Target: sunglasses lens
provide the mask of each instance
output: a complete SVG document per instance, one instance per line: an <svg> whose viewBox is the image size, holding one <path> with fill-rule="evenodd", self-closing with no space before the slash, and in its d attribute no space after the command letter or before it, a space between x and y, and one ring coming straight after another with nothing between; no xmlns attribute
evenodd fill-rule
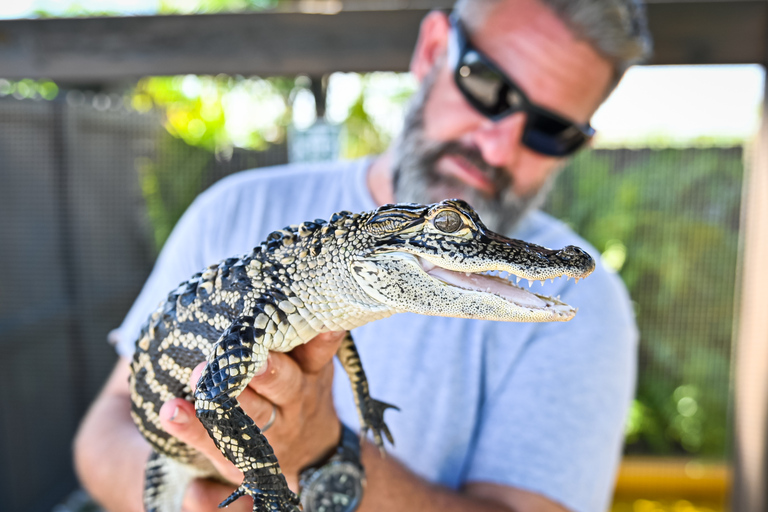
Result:
<svg viewBox="0 0 768 512"><path fill-rule="evenodd" d="M479 55L473 51L468 51L460 63L456 72L456 77L458 85L473 105L485 115L490 116L496 116L509 109L509 103L505 101L509 91L502 75L483 63Z"/></svg>
<svg viewBox="0 0 768 512"><path fill-rule="evenodd" d="M467 47L465 51L460 57L454 73L456 84L467 100L478 112L494 120L502 118L515 112L525 111L527 116L526 126L521 141L532 150L546 155L560 157L570 155L580 148L589 138L588 134L577 126L570 122L530 104L514 83L494 66L488 63L485 57L471 47Z"/></svg>
<svg viewBox="0 0 768 512"><path fill-rule="evenodd" d="M545 115L530 113L523 137L524 144L535 151L551 156L566 156L576 151L588 140L588 136L571 123L565 122Z"/></svg>

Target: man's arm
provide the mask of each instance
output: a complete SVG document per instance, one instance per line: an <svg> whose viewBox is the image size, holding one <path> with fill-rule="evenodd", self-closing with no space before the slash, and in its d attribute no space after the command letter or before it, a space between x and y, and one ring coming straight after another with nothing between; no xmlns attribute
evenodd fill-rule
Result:
<svg viewBox="0 0 768 512"><path fill-rule="evenodd" d="M367 440L363 443L362 460L366 470L368 483L359 512L378 511L382 512L423 511L464 512L468 510L475 512L568 512L562 506L538 494L503 485L483 482L470 482L459 492L426 481L415 475L392 457L382 458L377 447Z"/></svg>
<svg viewBox="0 0 768 512"><path fill-rule="evenodd" d="M342 338L336 333L297 348L291 355L272 353L266 372L255 377L239 400L246 412L260 425L270 417L273 402L278 408L278 418L266 434L273 447L291 488L296 491L300 469L320 458L334 448L340 433L331 393L333 374L332 358ZM83 485L97 501L110 511L136 512L143 510L142 501L144 465L150 453L150 447L138 432L129 414L128 360L121 358L104 388L87 414L76 437L74 447L76 469ZM506 486L487 483L470 483L459 492L428 482L415 475L392 457L382 458L375 446L366 440L361 451L368 482L360 511L426 511L531 512L564 512L564 508L539 495ZM160 413L164 429L206 454L229 480L240 483L242 476L216 449L205 430L194 416L194 405L181 399L166 402ZM236 487L198 478L191 484L185 497L184 511L213 511ZM251 512L251 500L242 497L227 508L233 512Z"/></svg>
<svg viewBox="0 0 768 512"><path fill-rule="evenodd" d="M75 468L81 483L94 499L112 512L143 512L142 500L144 467L150 453L150 447L141 435L130 417L130 398L128 386L129 360L120 358L104 387L90 408L80 426L74 441L74 456Z"/></svg>

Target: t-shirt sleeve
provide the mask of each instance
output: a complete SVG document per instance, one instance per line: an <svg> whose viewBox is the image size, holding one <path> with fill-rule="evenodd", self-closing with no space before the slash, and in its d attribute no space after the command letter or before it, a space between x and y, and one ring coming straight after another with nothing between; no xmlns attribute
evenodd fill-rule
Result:
<svg viewBox="0 0 768 512"><path fill-rule="evenodd" d="M212 262L206 262L200 237L205 236L205 231L213 226L216 220L209 216L216 214L215 209L208 208L209 196L203 195L194 201L178 222L162 249L149 277L121 325L109 333L108 340L114 344L119 355L126 357L132 356L139 333L151 312L181 283Z"/></svg>
<svg viewBox="0 0 768 512"><path fill-rule="evenodd" d="M486 393L476 440L476 448L469 463L466 480L499 483L542 494L576 512L601 511L608 508L623 440L623 428L628 408L634 393L637 333L629 300L617 277L603 272L567 290L562 296L565 301L580 308L577 316L568 323L539 324L526 344L522 356L508 364L504 354L504 324L498 324L495 338L490 347L486 367Z"/></svg>

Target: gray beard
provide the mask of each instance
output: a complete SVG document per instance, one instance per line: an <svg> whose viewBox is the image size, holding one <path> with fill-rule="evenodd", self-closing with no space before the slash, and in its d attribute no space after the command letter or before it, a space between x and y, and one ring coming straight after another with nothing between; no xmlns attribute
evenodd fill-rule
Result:
<svg viewBox="0 0 768 512"><path fill-rule="evenodd" d="M455 141L435 142L427 140L424 133L423 115L425 102L431 89L436 71L432 71L425 79L420 89L413 97L406 113L403 130L393 144L392 159L394 197L397 202L428 204L451 198L461 198L473 206L487 227L496 232L509 235L528 212L542 206L557 173L552 173L543 186L530 196L520 197L512 191L512 178L507 172L484 161L479 150L464 146ZM442 175L436 171L436 163L446 155L459 156L465 159L488 177L497 193L490 197L452 177Z"/></svg>

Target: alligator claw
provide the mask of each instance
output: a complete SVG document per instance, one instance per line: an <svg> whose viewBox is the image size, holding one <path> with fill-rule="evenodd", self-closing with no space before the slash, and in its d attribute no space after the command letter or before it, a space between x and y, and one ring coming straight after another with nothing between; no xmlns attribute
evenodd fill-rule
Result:
<svg viewBox="0 0 768 512"><path fill-rule="evenodd" d="M382 433L390 443L394 446L394 440L388 427L384 421L384 412L388 409L400 410L397 406L371 398L366 401L366 405L363 417L363 425L361 431L361 437L365 437L370 429L372 433L376 444L383 456L385 453Z"/></svg>
<svg viewBox="0 0 768 512"><path fill-rule="evenodd" d="M226 507L242 496L248 495L253 498L253 512L299 512L301 509L297 495L288 490L286 492L267 491L260 489L251 483L243 482L233 493L218 505L219 509Z"/></svg>

